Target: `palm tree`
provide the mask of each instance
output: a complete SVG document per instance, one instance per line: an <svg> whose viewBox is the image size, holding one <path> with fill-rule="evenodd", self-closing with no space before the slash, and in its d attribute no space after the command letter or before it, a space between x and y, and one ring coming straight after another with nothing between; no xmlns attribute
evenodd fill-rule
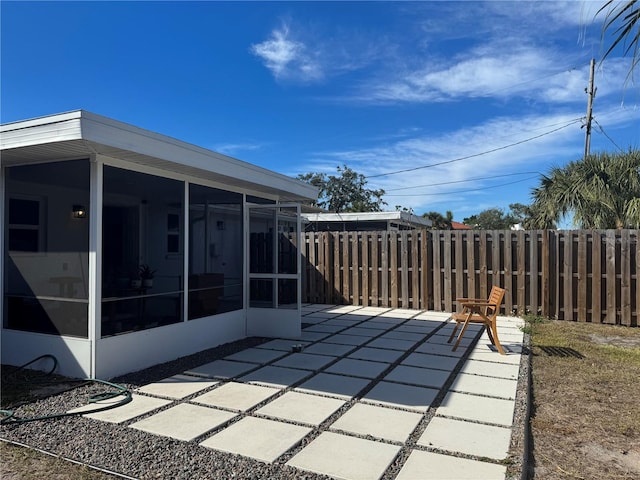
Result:
<svg viewBox="0 0 640 480"><path fill-rule="evenodd" d="M571 162L563 168L553 168L548 175L543 175L540 186L534 189L532 193L533 200L532 209L535 215L532 223L538 228L543 228L553 222L557 222L564 215L571 212L577 227L586 229L629 228L640 228L640 150L629 150L629 152L612 154L604 153L588 156L578 161Z"/></svg>
<svg viewBox="0 0 640 480"><path fill-rule="evenodd" d="M438 212L434 211L430 211L422 214L422 217L428 219L432 221L432 230L451 230L451 222L453 219L453 215L451 211L447 211L445 216Z"/></svg>
<svg viewBox="0 0 640 480"><path fill-rule="evenodd" d="M596 16L606 11L603 28L602 37L608 31L612 31L614 38L610 46L603 56L601 62L622 42L624 49L624 55L631 54L631 65L628 78L632 77L634 69L640 64L640 6L636 0L629 0L622 2L615 0L609 0L597 11Z"/></svg>

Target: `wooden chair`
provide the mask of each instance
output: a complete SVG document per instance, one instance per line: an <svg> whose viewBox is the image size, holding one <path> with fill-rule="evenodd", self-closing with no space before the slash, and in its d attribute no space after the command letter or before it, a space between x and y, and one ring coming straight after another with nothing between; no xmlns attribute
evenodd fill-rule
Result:
<svg viewBox="0 0 640 480"><path fill-rule="evenodd" d="M456 323L455 327L448 341L450 343L453 339L461 323L463 324L462 328L452 349L455 352L467 328L470 323L481 323L486 329L491 343L496 347L500 354L505 355L505 352L499 341L496 326L496 318L505 294L505 290L496 286L493 286L488 299L458 298L456 301L464 307L461 312L452 314L452 318Z"/></svg>

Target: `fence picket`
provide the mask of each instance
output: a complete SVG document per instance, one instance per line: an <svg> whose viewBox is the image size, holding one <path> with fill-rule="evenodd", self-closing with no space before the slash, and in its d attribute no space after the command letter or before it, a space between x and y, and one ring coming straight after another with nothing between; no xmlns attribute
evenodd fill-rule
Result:
<svg viewBox="0 0 640 480"><path fill-rule="evenodd" d="M616 285L617 281L616 276L616 244L615 231L608 230L606 233L606 249L605 253L606 263L606 299L607 311L606 315L607 323L617 323L616 308Z"/></svg>
<svg viewBox="0 0 640 480"><path fill-rule="evenodd" d="M369 232L362 232L362 249L361 253L362 257L361 265L362 265L361 277L362 305L365 306L369 306L370 302L369 295L369 290L370 286L369 279L369 248L370 236Z"/></svg>
<svg viewBox="0 0 640 480"><path fill-rule="evenodd" d="M378 289L379 281L379 245L380 239L378 234L372 234L371 247L371 274L370 278L371 283L370 287L371 299L371 305L376 307L379 306L379 287Z"/></svg>

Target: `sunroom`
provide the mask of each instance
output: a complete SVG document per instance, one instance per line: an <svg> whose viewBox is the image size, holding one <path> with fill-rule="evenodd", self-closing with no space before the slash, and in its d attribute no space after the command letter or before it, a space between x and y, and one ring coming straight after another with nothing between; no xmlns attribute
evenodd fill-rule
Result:
<svg viewBox="0 0 640 480"><path fill-rule="evenodd" d="M46 353L58 358L59 373L76 377L109 378L249 336L297 338L300 334L300 202L316 198L316 189L308 184L203 148L82 110L1 125L0 133L2 249L2 364L20 365Z"/></svg>

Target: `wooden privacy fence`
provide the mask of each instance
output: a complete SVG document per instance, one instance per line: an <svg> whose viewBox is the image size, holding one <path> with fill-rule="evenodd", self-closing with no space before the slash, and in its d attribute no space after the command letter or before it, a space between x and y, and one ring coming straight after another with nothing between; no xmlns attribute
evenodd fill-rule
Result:
<svg viewBox="0 0 640 480"><path fill-rule="evenodd" d="M499 285L507 290L501 314L533 313L557 319L638 326L640 303L640 279L639 230L517 231L441 231L416 230L393 232L308 232L303 234L303 302L343 304L431 310L451 312L456 310L456 297L487 298L492 285Z"/></svg>

